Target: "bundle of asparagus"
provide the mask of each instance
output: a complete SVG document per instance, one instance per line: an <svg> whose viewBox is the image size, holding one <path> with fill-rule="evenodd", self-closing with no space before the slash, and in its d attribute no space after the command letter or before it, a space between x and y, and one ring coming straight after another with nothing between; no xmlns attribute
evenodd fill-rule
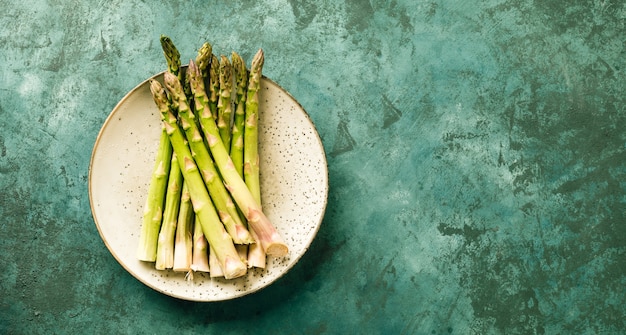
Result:
<svg viewBox="0 0 626 335"><path fill-rule="evenodd" d="M263 50L259 50L253 59L249 71L240 55L233 51L230 62L226 56L216 57L209 43L203 44L194 60L190 60L185 72L181 66L180 54L169 37L162 35L160 40L167 64L162 83L151 79L150 88L155 103L161 114L162 132L144 211L137 256L140 261L155 262L155 269L171 269L191 274L195 271L209 272L212 277L221 276L227 279L240 277L246 274L249 267L265 268L266 256L283 257L288 253L288 248L280 235L262 210L260 194L258 144L258 95L264 60Z"/></svg>

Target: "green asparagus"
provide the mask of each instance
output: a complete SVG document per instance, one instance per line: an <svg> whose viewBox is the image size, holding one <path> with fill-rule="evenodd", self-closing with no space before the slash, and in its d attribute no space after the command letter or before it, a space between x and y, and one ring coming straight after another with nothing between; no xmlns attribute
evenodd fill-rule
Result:
<svg viewBox="0 0 626 335"><path fill-rule="evenodd" d="M246 185L260 206L262 207L260 188L259 171L258 142L258 92L260 88L260 81L262 77L262 69L264 62L264 53L260 49L253 58L250 71L248 74L248 86L246 91L244 123L243 172ZM248 259L248 263L249 267L255 267L264 268L266 263L265 254L264 250L255 245L249 248ZM251 234L256 241L258 237L254 230L250 229Z"/></svg>
<svg viewBox="0 0 626 335"><path fill-rule="evenodd" d="M168 176L171 164L172 150L169 138L164 128L163 128L159 142L159 147L146 202L144 208L143 221L137 253L138 259L143 261L154 262L156 258L158 238L162 220ZM160 40L168 67L168 71L176 75L180 72L180 55L169 37L161 35Z"/></svg>
<svg viewBox="0 0 626 335"><path fill-rule="evenodd" d="M227 144L227 149L230 150L231 124L232 108L231 104L232 86L233 75L232 66L227 57L221 55L219 70L219 81L220 85L217 109L218 110L217 117L217 125L223 143Z"/></svg>
<svg viewBox="0 0 626 335"><path fill-rule="evenodd" d="M232 64L234 72L236 88L235 89L236 94L234 119L231 134L230 151L230 155L236 170L243 178L243 139L244 131L245 109L246 91L248 83L248 73L245 63L239 54L232 52Z"/></svg>
<svg viewBox="0 0 626 335"><path fill-rule="evenodd" d="M194 99L196 112L200 117L200 123L211 152L220 173L230 193L245 216L251 229L255 231L259 241L267 255L279 257L285 256L288 252L288 247L268 218L262 211L261 207L247 187L243 179L237 172L229 156L225 145L222 141L214 117L209 108L209 100L206 94L203 81L197 65L191 60L187 72Z"/></svg>
<svg viewBox="0 0 626 335"><path fill-rule="evenodd" d="M178 125L176 116L172 113L165 90L157 80L151 80L150 86L153 98L161 113L161 118L170 140L174 152L178 157L178 162L184 178L187 183L193 207L208 243L212 246L215 251L226 279L243 276L247 271L246 265L239 257L230 236L226 231L221 223L191 152L182 131ZM165 75L174 76L166 71ZM193 65L198 72L197 66Z"/></svg>
<svg viewBox="0 0 626 335"><path fill-rule="evenodd" d="M244 61L238 53L232 52L232 61L234 72L236 86L235 90L236 94L235 107L235 112L230 147L230 156L239 175L243 177L243 158L245 110L246 93L248 84L248 78L249 74ZM264 268L266 263L266 256L260 243L255 243L247 246L241 245L236 247L241 256L247 259L248 267ZM258 242L258 238L252 229L249 229L253 238Z"/></svg>
<svg viewBox="0 0 626 335"><path fill-rule="evenodd" d="M158 237L162 221L163 211L169 171L171 163L172 149L168 135L163 127L159 141L159 145L151 179L149 186L148 195L144 207L143 217L137 253L138 260L152 262L156 260Z"/></svg>
<svg viewBox="0 0 626 335"><path fill-rule="evenodd" d="M191 111L182 90L179 80L173 75L169 73L165 73L164 78L164 83L170 94L172 100L178 102L178 118L187 138L189 146L200 171L208 188L209 193L224 225L236 244L248 244L254 242L249 232L240 219L238 215L237 209L228 192L221 180L206 146L205 145L201 132L196 125L195 115Z"/></svg>
<svg viewBox="0 0 626 335"><path fill-rule="evenodd" d="M178 162L177 156L173 152L171 163L166 194L166 199L162 223L158 239L157 250L157 256L155 266L157 270L169 269L173 267L174 259L174 250L175 234L181 198L182 186L182 176Z"/></svg>
<svg viewBox="0 0 626 335"><path fill-rule="evenodd" d="M260 82L262 77L262 69L264 62L264 54L261 48L253 58L250 71L248 85L245 110L244 147L244 179L247 186L257 202L261 204L259 173L258 138L258 109Z"/></svg>

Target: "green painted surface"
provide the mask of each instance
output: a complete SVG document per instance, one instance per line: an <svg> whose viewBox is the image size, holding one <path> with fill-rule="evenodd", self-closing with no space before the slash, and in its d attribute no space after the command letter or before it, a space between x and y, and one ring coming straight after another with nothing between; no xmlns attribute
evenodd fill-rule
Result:
<svg viewBox="0 0 626 335"><path fill-rule="evenodd" d="M0 25L0 223L0 334L169 334L174 333L275 334L399 334L615 334L626 330L626 76L626 3L619 1L442 0L438 1L250 1L242 2L192 1L184 5L163 1L104 1L96 2L28 0L18 2L1 0ZM88 165L95 138L107 115L123 95L142 80L165 68L157 37L163 33L173 38L185 58L191 58L204 40L212 42L217 52L239 51L246 60L260 47L266 52L265 74L287 89L307 109L322 138L328 157L331 190L326 217L311 250L286 277L255 295L222 303L190 303L169 298L142 285L119 266L101 241L91 215L88 197Z"/></svg>

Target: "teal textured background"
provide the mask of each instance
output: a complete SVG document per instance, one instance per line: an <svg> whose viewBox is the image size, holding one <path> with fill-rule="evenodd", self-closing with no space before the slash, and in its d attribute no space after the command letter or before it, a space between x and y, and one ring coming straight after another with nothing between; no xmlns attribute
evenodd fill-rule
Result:
<svg viewBox="0 0 626 335"><path fill-rule="evenodd" d="M284 334L616 334L626 330L626 79L626 3L614 0L536 1L527 0L343 1L262 0L231 3L218 1L106 1L0 0L0 250L0 334L169 334L173 333ZM290 273L270 287L247 297L220 303L191 303L164 296L142 285L119 266L100 239L90 211L88 196L89 161L96 136L109 112L128 90L165 67L158 39L160 34L171 36L185 59L192 58L202 42L211 41L217 54L238 51L247 61L259 47L266 53L264 73L289 91L307 109L321 136L329 163L330 193L325 220L309 252Z"/></svg>

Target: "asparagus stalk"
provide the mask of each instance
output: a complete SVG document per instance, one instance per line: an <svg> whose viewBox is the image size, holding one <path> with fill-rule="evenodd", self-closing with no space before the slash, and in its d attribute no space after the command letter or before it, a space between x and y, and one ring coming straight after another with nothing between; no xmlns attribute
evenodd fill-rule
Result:
<svg viewBox="0 0 626 335"><path fill-rule="evenodd" d="M137 252L137 258L142 261L153 262L156 260L157 245L158 237L162 221L163 208L167 186L168 176L171 164L172 150L169 138L164 127L159 140L159 145L151 179L149 186L148 195L144 207L142 224Z"/></svg>
<svg viewBox="0 0 626 335"><path fill-rule="evenodd" d="M245 113L245 91L246 91L248 75L245 63L240 55L236 52L232 52L232 64L235 87L234 115L231 133L230 151L229 153L235 167L239 175L243 177L243 136ZM237 250L243 259L248 259L248 245L236 245ZM242 221L246 220L243 214L239 213ZM254 243L256 247L262 249L258 243ZM253 264L247 263L250 268Z"/></svg>
<svg viewBox="0 0 626 335"><path fill-rule="evenodd" d="M166 87L170 93L171 99L178 102L178 116L182 127L186 135L190 149L206 184L210 195L221 220L235 243L240 244L248 244L254 242L249 232L240 219L235 205L227 190L219 177L218 172L214 165L203 139L201 132L196 125L195 115L191 112L181 88L181 84L175 76L169 73L165 73L164 81Z"/></svg>
<svg viewBox="0 0 626 335"><path fill-rule="evenodd" d="M264 62L264 55L261 48L253 58L250 71L248 85L245 110L244 148L244 179L247 186L257 202L261 204L259 173L258 138L258 107L260 83L262 76L262 69Z"/></svg>
<svg viewBox="0 0 626 335"><path fill-rule="evenodd" d="M260 81L262 77L262 69L264 62L264 54L260 49L252 60L248 81L248 86L246 91L244 125L243 172L246 185L259 205L262 206L259 175L258 138L258 92L260 88ZM248 263L249 267L255 267L264 268L266 264L266 259L264 250L255 245L249 248L248 257ZM258 237L254 230L250 229L251 234L256 241Z"/></svg>
<svg viewBox="0 0 626 335"><path fill-rule="evenodd" d="M171 160L168 183L166 194L166 199L162 224L158 238L157 251L157 256L155 266L157 270L169 269L173 267L174 259L174 248L175 234L180 203L181 202L182 176L178 162L177 155L173 153Z"/></svg>
<svg viewBox="0 0 626 335"><path fill-rule="evenodd" d="M217 119L217 125L223 143L228 144L227 149L230 149L231 125L232 105L231 107L232 84L233 77L232 66L227 57L221 56L219 68L219 93L217 109L218 110Z"/></svg>
<svg viewBox="0 0 626 335"><path fill-rule="evenodd" d="M243 177L243 141L244 129L245 111L246 91L248 83L248 74L245 63L239 54L232 52L232 64L234 72L236 88L235 89L236 94L234 119L231 133L230 152L230 156L238 173Z"/></svg>
<svg viewBox="0 0 626 335"><path fill-rule="evenodd" d="M232 52L232 61L236 86L235 90L236 94L235 107L235 112L230 147L230 156L239 175L243 177L243 158L244 136L245 108L246 95L249 74L246 67L245 63L239 54ZM248 267L253 267L264 268L266 263L266 255L253 230L249 229L250 233L257 243L251 244L247 246L243 245L237 245L236 247L242 258L247 259Z"/></svg>
<svg viewBox="0 0 626 335"><path fill-rule="evenodd" d="M152 79L150 88L155 102L161 113L161 117L174 151L178 157L178 162L184 178L187 183L193 207L208 243L213 247L227 279L243 276L247 271L246 266L239 257L230 236L225 230L219 219L203 180L182 132L177 123L177 119L170 108L165 90L158 81ZM166 72L165 77L174 75Z"/></svg>
<svg viewBox="0 0 626 335"><path fill-rule="evenodd" d="M202 230L202 227L196 217L194 225L193 239L192 262L191 269L195 272L210 272L210 268L208 259L209 251L209 246L207 241Z"/></svg>
<svg viewBox="0 0 626 335"><path fill-rule="evenodd" d="M280 235L267 217L262 211L260 206L247 187L243 179L237 172L222 141L213 115L210 110L201 75L196 64L192 60L189 65L187 74L194 97L196 112L200 117L200 122L206 139L216 164L227 188L248 221L249 226L256 234L267 255L281 257L288 253L288 248Z"/></svg>
<svg viewBox="0 0 626 335"><path fill-rule="evenodd" d="M192 232L195 214L192 206L187 183L183 181L180 204L177 223L175 241L173 271L186 272L191 271L193 245Z"/></svg>

